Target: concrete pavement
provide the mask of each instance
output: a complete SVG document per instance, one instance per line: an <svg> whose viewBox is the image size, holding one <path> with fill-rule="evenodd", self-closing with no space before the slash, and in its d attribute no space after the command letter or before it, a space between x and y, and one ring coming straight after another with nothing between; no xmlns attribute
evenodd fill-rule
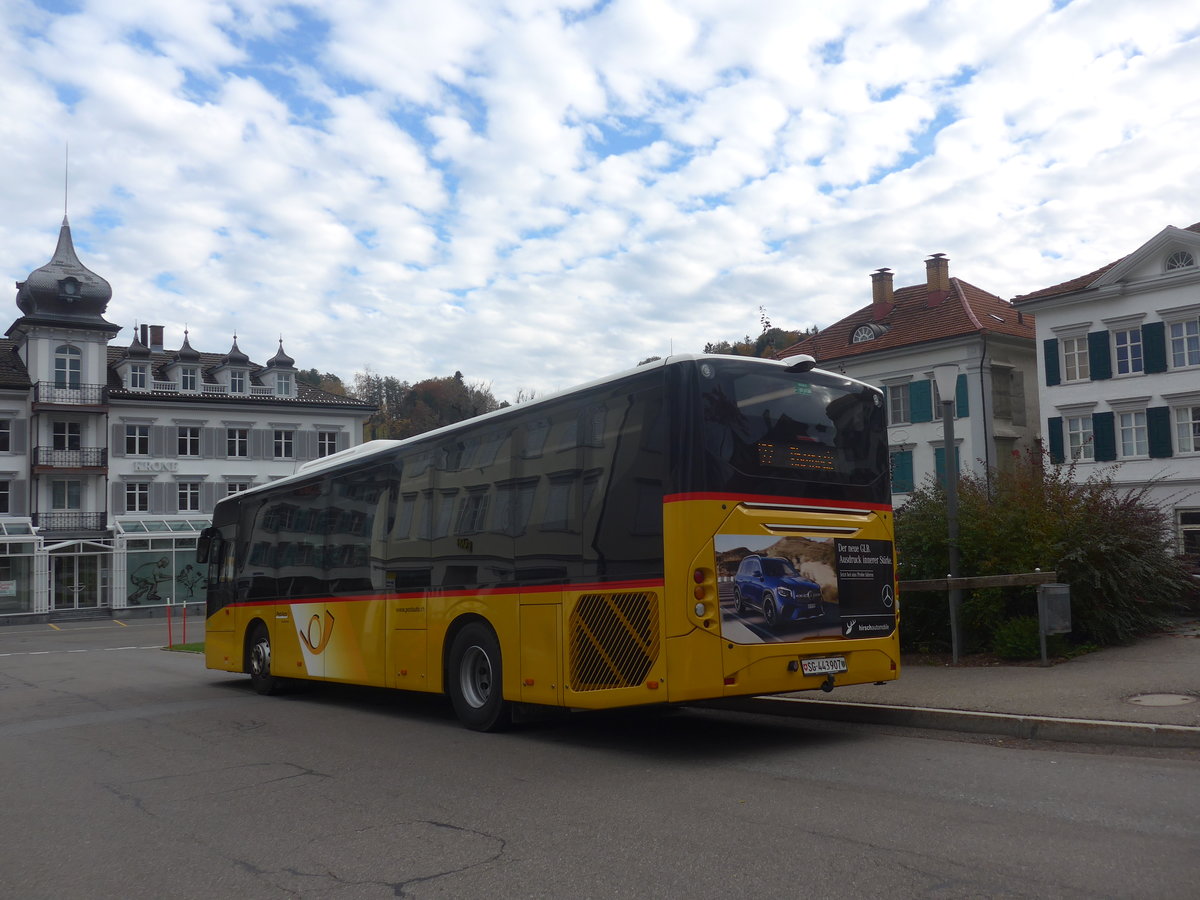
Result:
<svg viewBox="0 0 1200 900"><path fill-rule="evenodd" d="M763 713L941 729L1033 739L1096 742L1155 747L1200 748L1200 619L1187 617L1163 633L1146 637L1129 646L1108 648L1053 665L941 666L906 663L899 680L882 686L862 685L835 688L831 693L812 692L729 701L720 704Z"/></svg>

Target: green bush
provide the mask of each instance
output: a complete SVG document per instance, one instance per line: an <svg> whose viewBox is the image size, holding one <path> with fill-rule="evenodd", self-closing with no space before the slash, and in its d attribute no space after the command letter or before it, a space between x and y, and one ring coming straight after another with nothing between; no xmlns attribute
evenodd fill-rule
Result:
<svg viewBox="0 0 1200 900"><path fill-rule="evenodd" d="M1032 659L1040 656L1040 646L1039 625L1037 617L1021 616L1004 621L997 626L993 635L993 650L1000 658L1013 660Z"/></svg>
<svg viewBox="0 0 1200 900"><path fill-rule="evenodd" d="M1146 489L1123 490L1114 484L1111 469L1101 470L1082 481L1074 481L1075 467L1054 465L1037 454L1013 461L1012 468L983 475L967 474L959 479L960 567L964 575L991 575L1056 570L1058 579L1070 585L1074 641L1105 646L1125 642L1162 626L1166 616L1181 603L1190 587L1187 572L1173 555L1169 521L1165 513L1146 499ZM947 570L947 526L944 489L930 478L897 513L896 526L901 580L943 577ZM998 632L1012 619L1037 616L1035 586L966 592L962 608L966 650L994 648ZM906 649L939 647L949 642L948 602L945 595L905 595L901 634Z"/></svg>

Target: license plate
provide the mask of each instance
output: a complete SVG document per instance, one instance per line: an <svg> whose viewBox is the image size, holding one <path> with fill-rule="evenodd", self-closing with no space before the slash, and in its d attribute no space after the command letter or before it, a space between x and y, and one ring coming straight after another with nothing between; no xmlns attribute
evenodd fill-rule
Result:
<svg viewBox="0 0 1200 900"><path fill-rule="evenodd" d="M844 656L819 658L802 659L801 664L803 675L813 675L847 672L847 665Z"/></svg>

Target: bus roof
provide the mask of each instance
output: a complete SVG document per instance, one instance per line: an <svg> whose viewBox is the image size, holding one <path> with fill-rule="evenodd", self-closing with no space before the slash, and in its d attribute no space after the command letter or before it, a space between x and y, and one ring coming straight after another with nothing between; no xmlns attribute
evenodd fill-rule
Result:
<svg viewBox="0 0 1200 900"><path fill-rule="evenodd" d="M360 460L367 460L399 447L432 439L470 427L477 427L494 418L504 418L518 410L523 412L544 404L620 381L631 376L667 366L702 360L724 359L789 369L798 365L805 366L809 370L835 376L871 389L879 389L843 374L814 368L812 357L796 356L781 360L731 355L707 354L676 354L540 397L515 406L508 406L404 439L382 439L370 441L303 464L294 473L222 499L218 503L302 481L320 472Z"/></svg>

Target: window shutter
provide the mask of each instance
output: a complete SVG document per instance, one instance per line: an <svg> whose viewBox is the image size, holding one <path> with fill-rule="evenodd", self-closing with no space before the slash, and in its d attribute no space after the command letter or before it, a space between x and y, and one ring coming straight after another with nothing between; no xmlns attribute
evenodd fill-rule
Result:
<svg viewBox="0 0 1200 900"><path fill-rule="evenodd" d="M946 487L946 475L945 452L944 446L935 447L935 476L939 485ZM955 446L954 451L956 473L960 470L959 459L960 455L958 446Z"/></svg>
<svg viewBox="0 0 1200 900"><path fill-rule="evenodd" d="M297 460L310 460L316 457L316 432L307 430L294 431L294 451Z"/></svg>
<svg viewBox="0 0 1200 900"><path fill-rule="evenodd" d="M268 432L262 429L250 429L249 436L249 450L250 458L255 459L262 459L266 457L266 452L268 437Z"/></svg>
<svg viewBox="0 0 1200 900"><path fill-rule="evenodd" d="M24 479L12 479L9 483L9 515L28 515L28 482Z"/></svg>
<svg viewBox="0 0 1200 900"><path fill-rule="evenodd" d="M219 453L217 449L222 448L222 441L225 433L220 429L216 428L204 427L201 431L201 446L200 448L201 456L205 458L212 458L225 455L223 453Z"/></svg>
<svg viewBox="0 0 1200 900"><path fill-rule="evenodd" d="M1043 341L1043 352L1046 386L1060 385L1061 381L1059 361L1058 339L1052 338Z"/></svg>
<svg viewBox="0 0 1200 900"><path fill-rule="evenodd" d="M1144 371L1148 374L1167 372L1167 360L1165 330L1165 325L1161 322L1153 322L1142 325L1142 332Z"/></svg>
<svg viewBox="0 0 1200 900"><path fill-rule="evenodd" d="M1149 456L1153 458L1165 458L1173 456L1170 413L1169 407L1149 407L1147 411L1147 420Z"/></svg>
<svg viewBox="0 0 1200 900"><path fill-rule="evenodd" d="M111 507L112 515L120 515L126 513L126 498L125 493L126 487L124 483L119 481L114 481L111 486Z"/></svg>
<svg viewBox="0 0 1200 900"><path fill-rule="evenodd" d="M27 420L20 418L15 418L10 421L10 452L16 455L25 455L27 451Z"/></svg>
<svg viewBox="0 0 1200 900"><path fill-rule="evenodd" d="M339 451L349 448L350 435L348 431L338 431L336 434L336 450Z"/></svg>
<svg viewBox="0 0 1200 900"><path fill-rule="evenodd" d="M175 490L175 484L155 481L150 483L150 513L160 515L177 511L177 497L170 496L170 491Z"/></svg>
<svg viewBox="0 0 1200 900"><path fill-rule="evenodd" d="M928 422L933 420L932 404L932 391L931 382L927 379L913 381L909 384L910 402L910 421L913 423Z"/></svg>
<svg viewBox="0 0 1200 900"><path fill-rule="evenodd" d="M117 424L111 426L111 436L109 448L109 455L115 457L121 457L125 456L125 440L124 425Z"/></svg>
<svg viewBox="0 0 1200 900"><path fill-rule="evenodd" d="M957 376L955 393L956 407L955 414L957 418L967 418L969 415L969 400L967 380L966 374L961 373Z"/></svg>
<svg viewBox="0 0 1200 900"><path fill-rule="evenodd" d="M223 484L206 481L201 483L201 490L200 503L202 512L211 513L218 498L218 488L223 487Z"/></svg>
<svg viewBox="0 0 1200 900"><path fill-rule="evenodd" d="M896 451L891 454L892 470L892 493L907 493L912 491L914 487L913 480L913 460L911 451Z"/></svg>
<svg viewBox="0 0 1200 900"><path fill-rule="evenodd" d="M168 454L166 426L156 426L150 428L150 457L160 458L168 455L172 457L176 456L175 448L171 448L171 452Z"/></svg>
<svg viewBox="0 0 1200 900"><path fill-rule="evenodd" d="M1110 346L1110 333L1106 331L1090 332L1087 336L1090 376L1091 380L1103 380L1112 378Z"/></svg>
<svg viewBox="0 0 1200 900"><path fill-rule="evenodd" d="M1116 446L1115 419L1113 412L1105 412L1092 414L1094 453L1096 461L1115 461L1117 457Z"/></svg>
<svg viewBox="0 0 1200 900"><path fill-rule="evenodd" d="M1051 462L1057 464L1063 463L1065 458L1064 445L1063 422L1062 417L1052 417L1047 419L1047 435Z"/></svg>

